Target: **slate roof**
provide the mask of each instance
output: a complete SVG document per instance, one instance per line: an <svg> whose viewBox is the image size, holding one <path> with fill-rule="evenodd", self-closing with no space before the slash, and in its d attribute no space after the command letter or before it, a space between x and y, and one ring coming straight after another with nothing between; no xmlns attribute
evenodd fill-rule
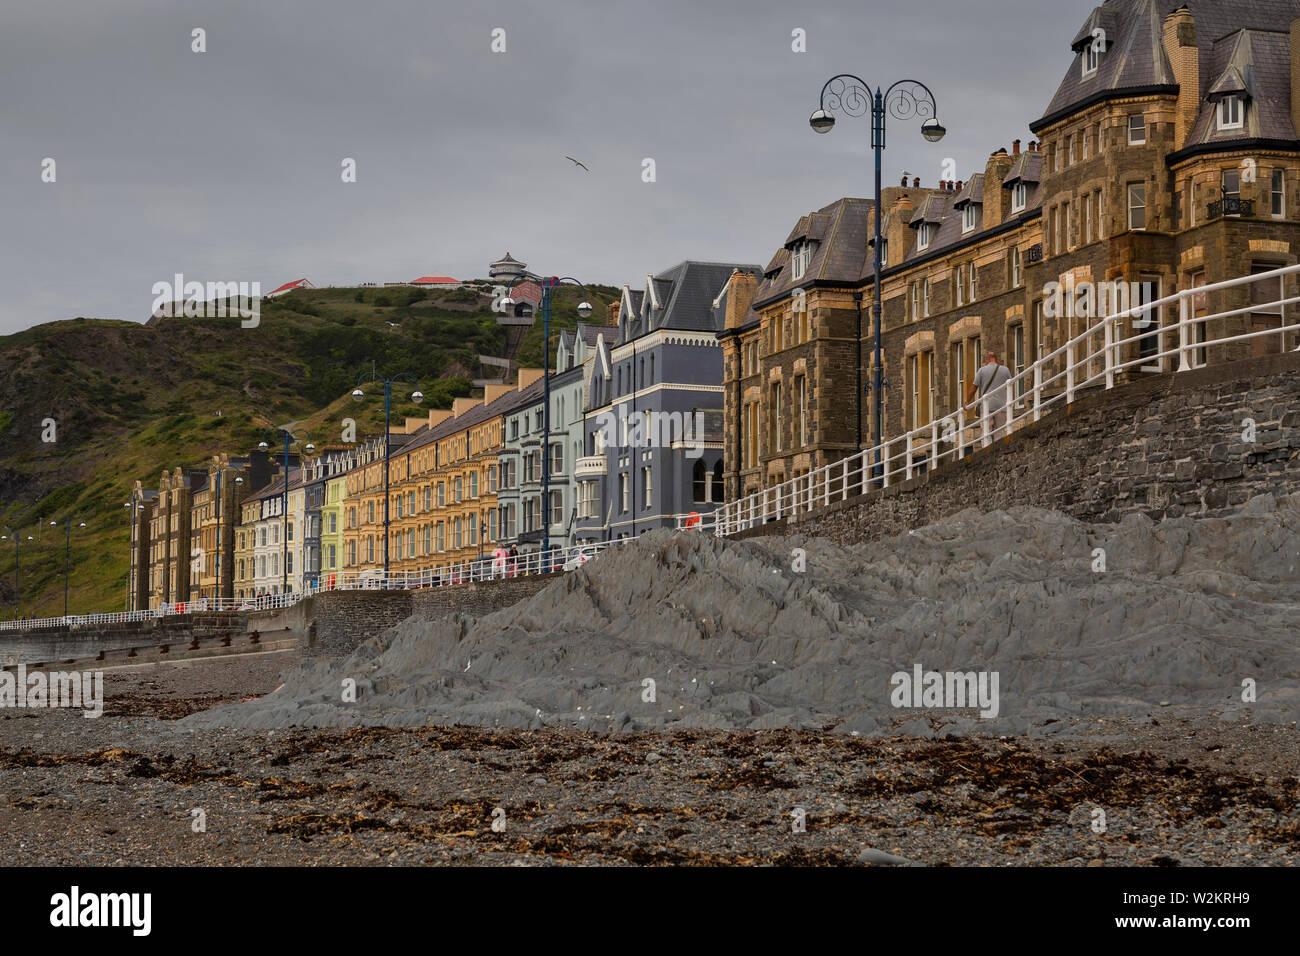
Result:
<svg viewBox="0 0 1300 956"><path fill-rule="evenodd" d="M1249 137L1293 139L1297 136L1290 114L1289 24L1300 15L1300 0L1188 0L1184 5L1194 18L1199 59L1199 87L1204 103L1188 145ZM1036 131L1097 95L1143 87L1175 85L1174 72L1162 45L1163 18L1175 10L1176 0L1108 0L1090 13L1070 45L1075 54L1065 76L1041 118L1030 127ZM1246 128L1216 133L1212 120L1213 102L1208 99L1212 91L1229 92L1235 85L1248 88L1258 109L1247 110ZM1080 60L1095 28L1105 29L1107 47L1100 57L1096 74L1083 78Z"/></svg>
<svg viewBox="0 0 1300 956"><path fill-rule="evenodd" d="M421 433L401 449L402 454L414 451L502 414L506 414L542 395L544 388L544 379L540 378L522 390L515 389L500 396L490 404L480 404L458 416L454 416Z"/></svg>
<svg viewBox="0 0 1300 956"><path fill-rule="evenodd" d="M1297 136L1290 110L1290 34L1244 29L1235 32L1215 43L1209 55L1202 53L1202 66L1209 79L1205 92L1206 98L1186 145L1190 146L1248 138L1293 139ZM1230 94L1245 94L1248 98L1241 128L1220 131L1215 120L1218 98Z"/></svg>
<svg viewBox="0 0 1300 956"><path fill-rule="evenodd" d="M722 325L717 318L713 303L735 269L757 273L760 267L755 264L729 263L686 260L651 277L654 294L653 298L642 295L636 298L638 314L629 318L628 327L617 344L622 344L649 332L662 329L714 332L721 331ZM640 311L647 313L643 320ZM656 299L660 307L653 307Z"/></svg>
<svg viewBox="0 0 1300 956"><path fill-rule="evenodd" d="M867 241L873 227L873 202L865 199L845 197L801 218L782 247L763 271L763 277L756 288L753 301L756 307L779 298L796 288L818 281L853 283L858 281L869 258ZM797 281L792 276L790 245L804 238L816 240L805 275ZM747 267L747 271L757 271L752 267Z"/></svg>

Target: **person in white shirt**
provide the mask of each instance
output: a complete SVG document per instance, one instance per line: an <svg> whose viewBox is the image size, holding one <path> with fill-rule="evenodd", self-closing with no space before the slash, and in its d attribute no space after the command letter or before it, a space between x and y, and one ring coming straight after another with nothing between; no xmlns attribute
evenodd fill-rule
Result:
<svg viewBox="0 0 1300 956"><path fill-rule="evenodd" d="M995 351L986 352L985 363L977 372L967 391L966 400L968 407L976 397L982 400L976 411L976 415L982 415L986 407L990 415L990 434L993 439L998 438L1007 424L1008 410L1006 406L1007 384L1012 379L1012 372L1005 366L1000 364Z"/></svg>

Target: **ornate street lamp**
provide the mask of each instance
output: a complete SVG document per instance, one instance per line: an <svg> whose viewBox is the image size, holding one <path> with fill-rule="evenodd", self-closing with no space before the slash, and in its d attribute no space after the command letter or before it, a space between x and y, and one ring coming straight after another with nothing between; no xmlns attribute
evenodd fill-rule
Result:
<svg viewBox="0 0 1300 956"><path fill-rule="evenodd" d="M581 282L570 277L553 277L539 281L542 292L541 306L544 328L544 357L543 361L544 383L543 418L541 512L542 526L542 556L543 566L549 564L550 503L549 498L550 445L550 341L549 332L552 294L557 287L568 282L582 290L583 298L576 310L579 317L584 319L589 317L593 311L587 291ZM514 285L522 281L532 281L529 277L518 276L506 287L506 297L501 301L504 308L511 309L517 304L509 294ZM532 314L525 305L523 315L528 316Z"/></svg>
<svg viewBox="0 0 1300 956"><path fill-rule="evenodd" d="M64 617L68 617L68 601L70 566L70 533L74 518L67 518L65 522L65 584L64 607ZM77 526L83 529L87 527L86 522L82 521ZM49 524L56 527L58 522L52 519Z"/></svg>
<svg viewBox="0 0 1300 956"><path fill-rule="evenodd" d="M929 88L915 80L900 80L883 92L853 74L840 74L827 81L821 92L819 108L810 116L809 124L818 133L828 133L835 125L835 113L857 117L872 113L872 146L875 169L874 194L874 219L873 320L874 342L873 377L873 444L875 448L875 474L880 476L883 465L882 430L883 408L882 381L881 283L882 251L881 216L881 168L886 136L886 113L900 121L924 116L920 132L928 142L939 142L947 130L937 119L937 103ZM858 384L856 397L858 441L862 433L861 337L861 313L859 309L857 342L858 356Z"/></svg>
<svg viewBox="0 0 1300 956"><path fill-rule="evenodd" d="M389 478L391 451L390 426L392 387L395 383L405 380L416 386L410 396L411 401L417 404L423 402L424 396L419 389L417 379L404 373L385 378L375 373L372 366L372 372L369 377L362 373L352 394L353 401L360 402L365 398L365 393L360 386L370 381L381 382L384 387L384 408L385 418L384 441L384 495L383 512L384 530L383 547L384 569L384 587L387 589L390 563L389 548L390 522L389 505Z"/></svg>
<svg viewBox="0 0 1300 956"><path fill-rule="evenodd" d="M288 594L287 545L287 527L290 445L305 441L303 450L309 455L315 451L315 446L310 440L310 434L305 431L300 435L285 427L276 429L283 437L283 482L281 498L282 502L282 559L281 563L282 579L281 594ZM258 449L264 452L269 451L269 443L264 439L259 442Z"/></svg>

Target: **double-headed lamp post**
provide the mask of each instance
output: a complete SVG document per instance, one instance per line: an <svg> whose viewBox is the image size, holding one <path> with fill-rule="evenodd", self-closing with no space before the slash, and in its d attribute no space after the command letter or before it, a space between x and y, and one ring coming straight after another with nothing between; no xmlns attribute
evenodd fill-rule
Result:
<svg viewBox="0 0 1300 956"><path fill-rule="evenodd" d="M383 486L384 492L383 515L384 528L383 549L384 573L384 587L388 588L390 523L389 506L389 476L391 453L390 422L391 417L392 387L395 383L405 380L416 386L410 396L411 401L419 405L425 397L418 387L418 381L413 377L404 373L388 377L379 376L372 370L368 378L364 372L358 379L357 386L352 393L353 400L357 402L364 400L365 394L361 386L373 381L382 383L384 388L384 412L385 416Z"/></svg>
<svg viewBox="0 0 1300 956"><path fill-rule="evenodd" d="M539 280L542 292L541 305L544 328L543 386L544 390L543 409L543 431L541 471L541 486L542 561L548 563L550 519L549 484L550 460L550 338L549 334L552 294L555 289L566 282L582 289L583 297L576 310L580 318L588 318L593 312L585 286L579 281L570 277L553 277ZM510 295L511 289L521 281L533 281L531 277L518 276L506 287L506 295L501 304L507 308L515 307L516 302ZM525 305L524 317L530 315Z"/></svg>
<svg viewBox="0 0 1300 956"><path fill-rule="evenodd" d="M70 567L70 535L72 523L75 518L69 518L64 520L65 528L65 583L64 606L64 617L68 616L68 602ZM78 527L82 529L87 527L85 521L78 522ZM49 523L51 527L56 527L58 522L52 519Z"/></svg>
<svg viewBox="0 0 1300 956"><path fill-rule="evenodd" d="M294 433L287 427L276 429L283 435L283 470L282 505L282 559L281 563L282 577L282 594L288 594L287 545L287 530L289 471L290 444L305 440L304 451L309 455L315 451L315 446L310 440L310 433L304 432L301 436ZM258 445L259 450L265 452L269 451L269 444L264 438Z"/></svg>
<svg viewBox="0 0 1300 956"><path fill-rule="evenodd" d="M131 512L130 546L131 550L128 574L128 589L126 611L139 610L132 607L134 600L134 595L132 591L132 584L138 591L140 574L142 570L139 566L137 558L136 533L137 514L145 508L143 504L134 503L134 496L132 501L128 501L123 507ZM132 581L132 571L135 576L135 582Z"/></svg>
<svg viewBox="0 0 1300 956"><path fill-rule="evenodd" d="M924 118L920 131L927 141L936 142L943 138L947 129L938 122L936 101L928 87L915 80L900 80L883 92L879 86L874 89L862 79L852 74L839 74L826 82L821 92L819 108L810 116L810 125L817 133L827 133L835 124L835 112L856 117L872 113L872 146L875 168L874 197L874 256L872 305L874 349L872 391L873 397L873 442L876 456L875 471L878 476L883 465L882 430L883 406L882 384L881 279L882 257L881 210L881 169L886 137L886 114L902 121L917 117ZM858 346L858 384L856 397L858 441L862 434L861 337L861 313L859 309Z"/></svg>
<svg viewBox="0 0 1300 956"><path fill-rule="evenodd" d="M0 536L0 541L13 540L15 551L15 572L14 595L15 600L14 619L18 618L20 610L19 583L19 549L21 538L21 531L10 530L5 534ZM34 541L33 537L28 534L27 541Z"/></svg>

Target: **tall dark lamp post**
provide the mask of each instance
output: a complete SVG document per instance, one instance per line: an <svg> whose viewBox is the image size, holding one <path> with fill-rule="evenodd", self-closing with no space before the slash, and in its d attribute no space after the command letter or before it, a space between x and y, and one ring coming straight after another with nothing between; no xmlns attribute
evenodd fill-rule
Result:
<svg viewBox="0 0 1300 956"><path fill-rule="evenodd" d="M542 465L541 517L542 525L542 562L549 563L550 504L549 497L550 445L550 343L549 331L552 295L556 288L565 283L573 284L582 290L583 298L576 310L580 318L588 318L593 312L587 291L581 282L570 277L551 277L540 281L542 292L541 305L544 328L544 349L543 368L544 378ZM517 303L510 295L510 290L520 281L533 281L521 276L514 278L507 287L502 305L509 309ZM524 311L526 317L530 312Z"/></svg>
<svg viewBox="0 0 1300 956"><path fill-rule="evenodd" d="M384 467L383 471L384 497L383 510L384 532L383 547L384 569L384 587L388 588L390 523L389 506L389 476L391 453L390 427L392 387L395 383L405 380L416 386L410 397L411 401L417 404L423 401L424 395L419 389L417 380L411 376L404 373L388 377L379 376L373 370L369 377L362 373L352 394L353 401L361 402L366 395L360 386L372 381L383 383L384 388L385 418L384 441Z"/></svg>
<svg viewBox="0 0 1300 956"><path fill-rule="evenodd" d="M19 560L20 554L19 549L21 537L21 532L11 530L5 534L0 536L0 542L12 538L15 548L15 580L14 589L15 603L14 618L18 618L20 610L19 585ZM27 541L33 541L33 537L28 534Z"/></svg>
<svg viewBox="0 0 1300 956"><path fill-rule="evenodd" d="M305 432L299 436L286 427L277 429L283 437L283 467L282 506L282 559L281 563L282 577L282 594L288 593L287 546L287 519L289 480L289 457L291 444L301 441L305 441L304 451L309 455L314 452L315 446L310 440L310 434ZM257 447L264 452L269 450L269 443L263 439Z"/></svg>
<svg viewBox="0 0 1300 956"><path fill-rule="evenodd" d="M810 125L817 133L827 133L836 123L834 112L856 117L872 113L872 147L875 167L874 204L873 330L874 336L873 381L873 444L876 450L875 473L879 477L883 464L882 433L883 401L882 387L881 276L882 261L881 206L881 169L886 137L886 113L901 121L917 117L925 118L920 130L927 141L936 142L943 138L947 129L938 122L936 101L928 87L914 80L900 80L883 92L879 86L874 89L862 79L852 74L840 74L827 81L821 92L819 108L810 117ZM861 340L861 314L859 310L858 345L858 383L856 399L859 442L862 431Z"/></svg>
<svg viewBox="0 0 1300 956"><path fill-rule="evenodd" d="M138 550L136 542L136 529L138 513L144 509L144 504L133 504L134 499L124 504L124 508L131 510L131 518L130 557L128 575L128 590L126 611L139 610L132 607L134 600L134 594L132 590L132 572L134 572L135 579L134 584L138 591L139 577L142 572L138 562Z"/></svg>
<svg viewBox="0 0 1300 956"><path fill-rule="evenodd" d="M70 568L70 533L74 518L69 518L64 520L65 528L65 584L64 607L64 617L68 616L68 603ZM86 524L83 520L77 526L82 529L87 528ZM52 520L48 523L52 526L57 526L58 521Z"/></svg>

